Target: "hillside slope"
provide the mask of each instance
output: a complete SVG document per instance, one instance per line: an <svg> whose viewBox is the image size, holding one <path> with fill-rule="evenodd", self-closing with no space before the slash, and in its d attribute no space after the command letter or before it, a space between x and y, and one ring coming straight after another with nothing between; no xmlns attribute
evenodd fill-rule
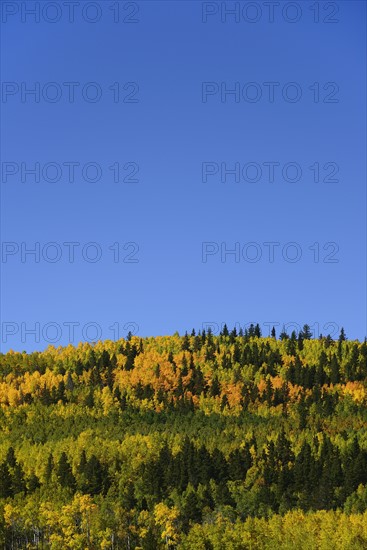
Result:
<svg viewBox="0 0 367 550"><path fill-rule="evenodd" d="M251 548L367 548L367 343L346 340L343 331L338 341L327 338L312 339L307 326L299 336L282 334L281 339L261 337L257 326L244 334L224 329L218 337L208 333L145 338L133 336L127 340L109 341L57 348L30 354L12 352L0 355L0 510L1 514L0 539L5 548L93 549L142 548L242 549Z"/></svg>

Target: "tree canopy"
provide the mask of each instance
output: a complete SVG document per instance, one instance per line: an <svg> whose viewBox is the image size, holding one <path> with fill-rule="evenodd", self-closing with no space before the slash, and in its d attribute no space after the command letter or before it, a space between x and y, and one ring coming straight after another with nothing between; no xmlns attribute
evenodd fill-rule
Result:
<svg viewBox="0 0 367 550"><path fill-rule="evenodd" d="M367 547L367 343L348 340L343 329L336 342L329 337L314 338L307 324L298 335L272 332L270 337L263 337L257 324L240 333L225 326L219 335L196 330L171 336L142 338L130 334L127 339L55 348L51 346L43 352L0 354L0 540L4 548L85 549L155 549L332 548L355 549Z"/></svg>

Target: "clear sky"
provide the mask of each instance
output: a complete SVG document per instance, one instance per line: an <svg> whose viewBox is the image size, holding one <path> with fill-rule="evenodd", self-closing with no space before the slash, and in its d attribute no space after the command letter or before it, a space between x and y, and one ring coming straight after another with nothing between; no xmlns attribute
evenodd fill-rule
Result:
<svg viewBox="0 0 367 550"><path fill-rule="evenodd" d="M366 334L366 80L366 3L361 1L316 2L226 2L172 1L107 2L2 2L2 167L1 350L32 350L99 338L113 339L130 331L143 336L170 334L213 324L214 333L223 322L243 327L249 322L259 322L265 335L274 323L278 333L284 323L290 329L308 323L318 333L337 335L343 325L348 337L363 339Z"/></svg>

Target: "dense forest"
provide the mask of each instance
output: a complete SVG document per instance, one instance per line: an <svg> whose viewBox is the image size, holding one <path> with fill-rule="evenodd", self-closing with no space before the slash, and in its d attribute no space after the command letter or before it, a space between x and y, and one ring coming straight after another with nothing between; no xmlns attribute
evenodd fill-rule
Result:
<svg viewBox="0 0 367 550"><path fill-rule="evenodd" d="M262 337L258 324L242 332L223 328L218 336L206 331L191 334L142 338L130 335L125 339L55 348L29 354L10 351L0 355L0 542L4 549L169 549L219 550L230 549L367 549L367 342L349 341L342 329L338 340L323 336L315 340L306 324L301 332Z"/></svg>

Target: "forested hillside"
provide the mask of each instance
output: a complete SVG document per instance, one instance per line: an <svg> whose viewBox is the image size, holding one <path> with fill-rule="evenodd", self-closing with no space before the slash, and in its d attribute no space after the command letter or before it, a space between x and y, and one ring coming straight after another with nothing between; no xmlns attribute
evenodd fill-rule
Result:
<svg viewBox="0 0 367 550"><path fill-rule="evenodd" d="M301 333L263 338L257 325L242 333L225 329L217 337L208 332L149 338L130 336L125 340L83 344L31 354L11 352L0 355L0 539L2 548L87 549L135 549L154 550L163 548L202 549L367 549L367 343L347 340L343 330L336 342L329 337L312 338L307 325Z"/></svg>

